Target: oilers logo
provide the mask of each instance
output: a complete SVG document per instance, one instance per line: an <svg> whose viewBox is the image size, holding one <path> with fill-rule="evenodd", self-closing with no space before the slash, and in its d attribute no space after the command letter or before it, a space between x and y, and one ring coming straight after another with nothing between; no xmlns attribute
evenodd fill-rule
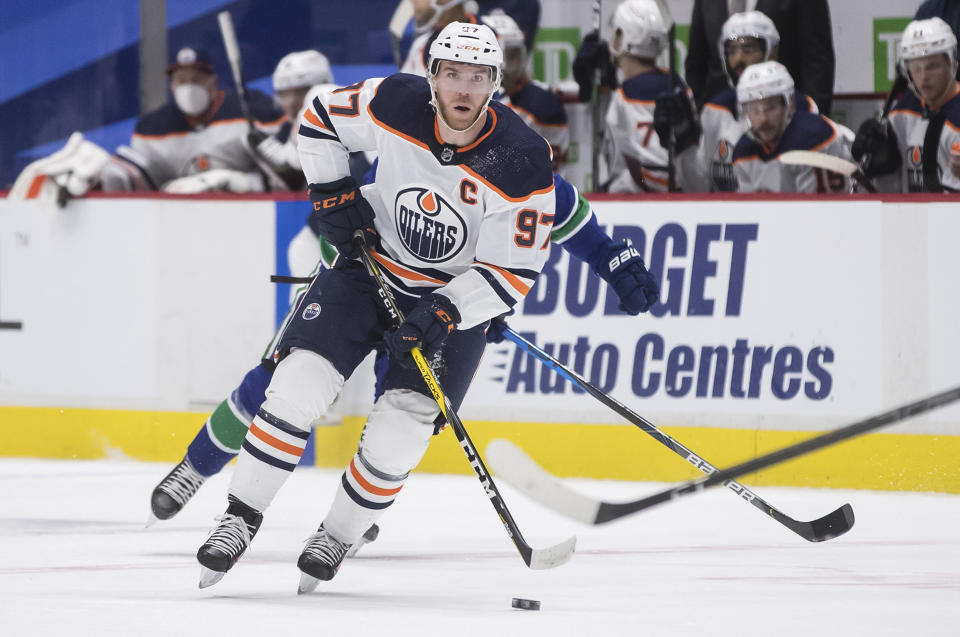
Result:
<svg viewBox="0 0 960 637"><path fill-rule="evenodd" d="M727 141L721 139L717 146L713 160L711 163L711 173L715 188L719 191L735 191L738 189L736 180L734 176L732 164L732 147Z"/></svg>
<svg viewBox="0 0 960 637"><path fill-rule="evenodd" d="M305 320L312 320L318 317L321 309L319 303L311 303L302 311L302 318Z"/></svg>
<svg viewBox="0 0 960 637"><path fill-rule="evenodd" d="M395 202L395 222L398 235L402 244L411 255L424 262L437 263L449 260L461 251L466 243L467 229L465 221L457 210L434 191L420 187L411 187L398 192Z"/></svg>
<svg viewBox="0 0 960 637"><path fill-rule="evenodd" d="M925 191L923 178L922 155L922 147L918 145L907 147L906 154L907 188L908 192L921 192Z"/></svg>

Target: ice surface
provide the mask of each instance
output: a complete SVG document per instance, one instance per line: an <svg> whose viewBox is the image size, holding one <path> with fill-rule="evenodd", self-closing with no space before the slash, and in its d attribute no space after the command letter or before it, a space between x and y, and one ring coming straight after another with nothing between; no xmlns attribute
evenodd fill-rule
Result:
<svg viewBox="0 0 960 637"><path fill-rule="evenodd" d="M61 461L0 459L0 636L103 635L236 637L311 634L325 636L526 635L562 636L658 635L957 636L960 626L960 497L945 495L756 487L757 493L796 519L817 518L848 500L855 508L857 523L848 535L822 544L809 544L721 488L671 503L606 526L590 527L557 517L500 483L501 489L528 542L540 548L577 533L578 551L567 565L548 571L527 570L474 477L413 474L395 505L381 518L381 535L312 594L298 596L296 560L303 542L321 521L340 477L337 471L299 468L270 508L251 550L221 582L201 592L195 553L224 507L230 469L209 481L178 518L145 529L150 489L171 468L166 465L122 461ZM657 490L664 485L580 480L573 483L579 490L627 500ZM511 609L512 597L541 600L541 612Z"/></svg>

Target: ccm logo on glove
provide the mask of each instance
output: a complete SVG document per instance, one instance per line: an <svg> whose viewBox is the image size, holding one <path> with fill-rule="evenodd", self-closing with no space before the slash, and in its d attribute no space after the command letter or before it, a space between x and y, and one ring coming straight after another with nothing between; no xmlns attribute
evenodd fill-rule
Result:
<svg viewBox="0 0 960 637"><path fill-rule="evenodd" d="M314 202L314 210L319 211L323 209L328 209L336 207L348 202L354 201L356 196L357 191L356 189L346 193L344 193L337 196L327 198Z"/></svg>

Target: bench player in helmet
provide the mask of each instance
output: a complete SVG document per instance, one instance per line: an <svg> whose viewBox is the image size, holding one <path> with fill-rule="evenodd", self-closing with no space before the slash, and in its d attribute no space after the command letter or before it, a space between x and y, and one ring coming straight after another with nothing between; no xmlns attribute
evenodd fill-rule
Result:
<svg viewBox="0 0 960 637"><path fill-rule="evenodd" d="M452 22L464 22L477 23L477 17L465 9L466 0L410 0L414 14L414 25L416 36L400 68L401 72L425 76L427 72L428 56L431 44L445 27Z"/></svg>
<svg viewBox="0 0 960 637"><path fill-rule="evenodd" d="M747 67L740 77L737 87L738 104L743 118L748 125L748 130L738 141L733 151L734 176L740 192L843 192L849 188L848 180L840 175L809 166L782 164L779 159L781 152L800 150L824 153L850 160L847 139L832 121L821 115L798 110L796 106L796 89L792 78L784 66L777 62L769 61Z"/></svg>
<svg viewBox="0 0 960 637"><path fill-rule="evenodd" d="M441 415L420 374L409 364L411 348L422 346L455 407L460 404L482 354L488 320L508 311L528 292L547 258L555 201L548 145L506 107L490 101L500 82L502 54L492 31L484 25L452 23L441 32L430 48L429 80L405 74L359 82L314 99L301 124L299 150L321 233L341 252L341 262L317 276L279 341L277 369L244 442L230 486L227 512L197 553L202 567L201 586L216 582L242 555L262 522L262 514L294 468L308 436L311 422L322 415L358 362L382 342L391 353L382 389L366 424L363 439L316 534L309 538L298 561L303 592L334 576L349 549L394 500L425 451ZM407 317L396 330L378 297L379 289L356 258L359 251L353 233L363 232ZM378 150L379 164L375 182L361 191L347 172L349 150Z"/></svg>
<svg viewBox="0 0 960 637"><path fill-rule="evenodd" d="M609 44L610 54L623 78L621 85L613 95L606 114L607 140L612 144L611 179L607 188L610 192L662 192L668 190L667 171L668 151L654 126L654 110L657 97L667 93L676 93L685 100L693 126L677 131L675 151L678 156L685 152L695 156L699 130L691 94L679 76L671 77L669 71L656 66L656 60L667 45L667 26L655 0L625 0L616 9L612 18L613 37Z"/></svg>
<svg viewBox="0 0 960 637"><path fill-rule="evenodd" d="M686 191L737 191L737 185L733 177L732 156L735 145L748 128L746 120L741 117L737 102L736 85L744 70L754 64L777 59L780 37L772 20L760 11L749 11L731 15L722 26L718 45L721 62L730 86L711 97L704 105L700 115L702 134L696 161L683 164L681 180ZM678 109L674 100L658 100L655 119L681 120L688 115L684 104ZM818 113L817 106L813 100L798 90L794 97L797 110ZM675 112L661 114L661 107Z"/></svg>
<svg viewBox="0 0 960 637"><path fill-rule="evenodd" d="M960 192L960 89L955 79L957 70L957 40L949 25L940 18L912 21L904 31L898 49L901 71L906 76L910 89L894 104L887 121L868 120L861 125L854 143L853 155L859 162L865 154L869 155L865 172L881 191L906 192Z"/></svg>
<svg viewBox="0 0 960 637"><path fill-rule="evenodd" d="M305 98L310 91L336 88L328 59L317 50L294 51L281 58L271 76L274 93L274 104L283 111L288 119L273 136L258 130L248 132L247 140L262 168L275 176L291 190L302 190L306 186L300 166L296 148L296 132L293 128L303 108ZM306 275L316 263L315 259L298 275Z"/></svg>
<svg viewBox="0 0 960 637"><path fill-rule="evenodd" d="M560 99L547 87L529 76L527 65L528 59L523 33L512 18L499 9L489 14L481 17L481 21L493 29L503 50L504 59L502 89L499 95L500 101L516 112L528 126L547 140L552 149L554 171L565 162L570 136L566 112Z"/></svg>

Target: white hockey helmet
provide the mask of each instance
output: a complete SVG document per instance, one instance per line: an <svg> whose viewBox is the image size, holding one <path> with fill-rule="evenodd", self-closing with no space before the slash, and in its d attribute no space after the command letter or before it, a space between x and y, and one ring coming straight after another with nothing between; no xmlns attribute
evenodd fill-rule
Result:
<svg viewBox="0 0 960 637"><path fill-rule="evenodd" d="M525 47L524 34L512 17L504 13L502 9L495 9L489 15L481 16L480 20L491 28L495 33L502 50L515 47Z"/></svg>
<svg viewBox="0 0 960 637"><path fill-rule="evenodd" d="M733 81L730 71L727 66L726 46L727 42L744 38L752 38L763 41L765 45L764 61L772 60L773 49L780 43L780 36L772 20L762 12L756 11L747 11L731 15L723 24L718 42L719 53L724 72Z"/></svg>
<svg viewBox="0 0 960 637"><path fill-rule="evenodd" d="M947 54L949 59L956 63L957 57L957 39L951 28L945 21L938 17L924 20L917 20L910 22L904 31L898 49L899 60L905 61L940 53Z"/></svg>
<svg viewBox="0 0 960 637"><path fill-rule="evenodd" d="M736 88L738 103L742 106L747 103L764 99L773 96L783 96L788 106L792 103L795 91L795 83L785 66L775 61L769 61L749 66L743 73Z"/></svg>
<svg viewBox="0 0 960 637"><path fill-rule="evenodd" d="M313 50L291 52L280 60L275 69L272 78L274 92L297 88L309 87L319 84L333 83L333 76L328 59L320 52Z"/></svg>
<svg viewBox="0 0 960 637"><path fill-rule="evenodd" d="M612 57L616 58L625 53L644 59L656 59L668 44L668 26L655 0L626 0L617 6L611 20L612 35L609 46ZM619 47L613 46L617 30L621 33Z"/></svg>
<svg viewBox="0 0 960 637"><path fill-rule="evenodd" d="M487 66L491 68L494 91L501 84L503 55L495 34L491 28L484 24L453 22L443 28L431 45L429 51L427 72L429 77L434 75L441 60Z"/></svg>

